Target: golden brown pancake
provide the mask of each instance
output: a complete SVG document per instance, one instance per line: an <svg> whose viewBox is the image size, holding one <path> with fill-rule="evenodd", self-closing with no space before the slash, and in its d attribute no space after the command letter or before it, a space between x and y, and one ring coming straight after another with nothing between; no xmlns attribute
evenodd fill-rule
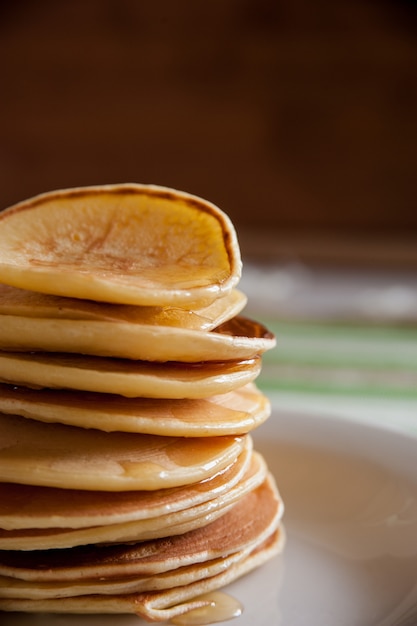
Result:
<svg viewBox="0 0 417 626"><path fill-rule="evenodd" d="M210 436L243 434L251 431L265 421L270 416L270 403L266 396L251 383L228 393L197 399L133 398L127 398L119 395L56 389L33 389L0 383L0 413L15 414L45 422L57 422L87 428L96 428L107 432L114 431L134 432L167 436Z"/></svg>
<svg viewBox="0 0 417 626"><path fill-rule="evenodd" d="M49 424L3 413L0 417L0 481L51 487L105 491L152 490L192 484L210 477L233 462L244 449L247 435L236 437L230 436L202 438L165 437L121 432L108 433L96 430L78 428L60 424Z"/></svg>
<svg viewBox="0 0 417 626"><path fill-rule="evenodd" d="M197 304L207 304L228 293L236 286L241 274L240 252L234 228L229 218L216 206L196 196L163 187L140 185L131 183L61 190L40 195L13 206L0 213L0 281L15 287L56 295L127 304L164 306L175 305L191 308Z"/></svg>
<svg viewBox="0 0 417 626"><path fill-rule="evenodd" d="M152 591L187 585L191 583L220 573L245 557L251 550L242 550L227 556L177 568L151 576L143 575L121 578L87 580L43 582L30 582L14 578L0 577L0 599L4 595L9 598L18 598L35 600L39 599L73 597L93 594L108 595L139 593L146 591Z"/></svg>
<svg viewBox="0 0 417 626"><path fill-rule="evenodd" d="M122 305L75 298L55 296L13 287L8 285L0 284L0 315L11 316L68 320L91 320L113 322L127 322L133 324L143 324L157 326L165 326L209 331L239 314L247 303L247 296L236 289L203 308L190 310L172 306L146 306Z"/></svg>
<svg viewBox="0 0 417 626"><path fill-rule="evenodd" d="M283 506L273 478L269 475L262 485L248 494L223 516L205 527L180 535L131 544L89 545L62 550L30 551L0 551L0 575L30 581L70 581L104 579L117 579L136 576L149 576L172 570L178 567L207 561L229 555L243 549L251 549L269 536L275 530L283 514ZM257 515L252 515L256 509Z"/></svg>
<svg viewBox="0 0 417 626"><path fill-rule="evenodd" d="M0 382L33 387L71 389L104 393L112 393L130 397L183 398L205 398L212 395L226 393L255 380L261 369L261 357L241 361L207 362L188 364L175 362L161 363L78 355L63 353L26 353L0 352Z"/></svg>
<svg viewBox="0 0 417 626"><path fill-rule="evenodd" d="M262 565L282 551L285 540L285 536L282 528L278 528L269 538L247 555L245 550L224 560L224 569L218 559L213 563L209 562L202 567L201 564L187 568L185 581L182 577L184 573L183 569L168 573L168 581L174 583L177 574L180 582L184 582L183 586L164 586L166 574L157 575L153 580L155 591L111 595L107 594L82 595L52 599L37 600L0 597L0 611L14 611L38 613L73 613L77 614L103 613L124 614L133 613L149 621L163 621L170 620L193 609L211 605L213 598L211 592L221 588Z"/></svg>
<svg viewBox="0 0 417 626"><path fill-rule="evenodd" d="M101 546L25 553L4 551L0 556L0 574L9 578L2 580L0 610L75 612L132 612L150 619L168 619L184 610L179 605L199 595L228 583L270 558L282 549L283 539L282 531L278 530L283 509L273 479L269 477L260 487L245 496L224 515L207 526L178 536L131 545ZM138 589L143 589L145 575L155 578L147 584L152 588L162 590L134 592L123 584L123 579L132 582L138 576ZM163 582L154 579L176 570L183 585L165 588ZM218 558L236 557L223 572L218 573ZM95 595L87 595L93 587ZM98 599L104 602L100 610ZM116 593L122 589L128 593ZM100 580L103 584L100 592Z"/></svg>
<svg viewBox="0 0 417 626"><path fill-rule="evenodd" d="M95 594L103 596L121 594L127 594L147 592L168 589L188 585L198 580L210 578L225 571L237 563L244 561L248 556L267 548L281 548L284 540L284 534L282 529L277 529L263 542L258 546L241 550L219 558L184 566L179 566L174 569L151 576L141 575L131 577L87 580L43 582L31 582L14 578L0 577L0 597L29 599L33 600L40 599L74 597Z"/></svg>
<svg viewBox="0 0 417 626"><path fill-rule="evenodd" d="M240 481L251 464L255 464L255 468L265 471L265 463L257 453L252 453L252 440L248 436L244 449L234 462L205 480L180 487L146 491L105 492L99 491L72 490L34 486L14 483L0 483L0 528L7 530L43 528L80 528L116 524L138 520L154 518L176 512L207 502L226 493Z"/></svg>
<svg viewBox="0 0 417 626"><path fill-rule="evenodd" d="M188 362L241 360L255 357L274 347L275 339L272 333L262 324L241 316L237 316L211 331L156 325L102 320L76 320L0 315L0 350L66 352L111 357L163 362L170 361Z"/></svg>
<svg viewBox="0 0 417 626"><path fill-rule="evenodd" d="M51 517L50 528L32 528L13 530L0 530L0 550L38 550L70 548L81 545L90 544L118 543L142 541L162 537L178 535L206 525L225 513L249 492L257 488L266 478L266 465L256 456L250 466L239 481L228 489L223 489L220 495L214 494L210 500L200 503L194 503L189 507L154 517L149 517L99 526L88 526L81 528L53 527L54 517ZM140 497L137 504L140 505Z"/></svg>

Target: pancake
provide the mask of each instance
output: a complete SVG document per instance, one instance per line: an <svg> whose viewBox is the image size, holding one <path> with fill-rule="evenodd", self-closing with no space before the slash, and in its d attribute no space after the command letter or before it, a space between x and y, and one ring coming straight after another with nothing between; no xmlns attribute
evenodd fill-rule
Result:
<svg viewBox="0 0 417 626"><path fill-rule="evenodd" d="M15 530L0 530L0 550L39 550L60 549L89 544L100 544L134 542L181 534L205 526L227 512L239 500L262 483L266 476L266 466L259 459L255 459L240 480L228 490L223 489L220 495L214 494L210 500L173 512L168 512L162 515L113 524L80 528L58 528L54 527L38 529L34 528ZM55 518L51 517L51 525Z"/></svg>
<svg viewBox="0 0 417 626"><path fill-rule="evenodd" d="M207 526L178 536L133 545L92 547L64 550L28 553L23 567L19 566L23 553L4 552L0 556L0 574L10 578L0 580L0 610L71 612L132 612L149 619L169 619L185 610L182 604L200 594L219 588L266 561L282 549L284 537L279 527L283 507L273 480L270 476L260 487L246 495L224 515ZM151 576L154 580L147 585L163 590L131 593L122 581L134 584L135 576L143 577L137 583L139 589L144 586L143 576ZM177 581L183 581L183 585L164 588L163 577L167 572L178 574ZM232 554L237 558L218 574L218 558L229 558ZM90 589L94 589L94 595L87 595ZM258 516L253 516L253 510L257 510ZM169 576L170 584L176 579ZM193 605L198 607L198 598Z"/></svg>
<svg viewBox="0 0 417 626"><path fill-rule="evenodd" d="M263 470L265 463L257 453L252 454L252 438L246 438L245 448L234 462L205 480L185 486L151 491L136 491L112 492L76 490L42 487L13 483L0 483L0 529L9 530L43 528L81 528L108 525L153 518L186 509L207 502L227 492L240 481L251 463Z"/></svg>
<svg viewBox="0 0 417 626"><path fill-rule="evenodd" d="M0 577L0 597L29 599L34 600L39 599L73 597L93 594L108 595L136 593L166 589L185 585L221 573L235 563L242 560L248 554L249 550L243 550L226 556L187 566L180 567L152 576L134 576L120 579L84 580L68 582L46 582L34 583L14 578Z"/></svg>
<svg viewBox="0 0 417 626"><path fill-rule="evenodd" d="M60 190L42 194L0 212L0 281L4 284L49 294L125 304L166 306L175 305L191 308L196 304L205 305L230 292L238 283L241 273L240 252L234 227L229 218L215 205L193 195L162 187L131 183Z"/></svg>
<svg viewBox="0 0 417 626"><path fill-rule="evenodd" d="M244 449L248 435L201 438L168 437L118 432L110 433L89 429L83 429L60 424L48 424L11 415L1 414L0 419L0 482L7 482L41 486L99 491L153 490L191 484L208 478L232 463Z"/></svg>
<svg viewBox="0 0 417 626"><path fill-rule="evenodd" d="M172 306L145 306L121 305L75 298L55 296L13 287L0 283L0 315L28 318L42 318L66 320L91 320L113 322L121 322L192 329L209 331L239 314L247 303L247 296L237 289L217 299L206 307L190 310Z"/></svg>
<svg viewBox="0 0 417 626"><path fill-rule="evenodd" d="M274 548L280 550L284 541L284 533L282 529L277 529L261 544L250 549L244 549L226 556L191 565L179 567L153 576L135 576L123 578L72 581L48 582L30 582L14 578L0 577L0 597L29 599L34 600L40 599L74 597L95 594L103 596L119 594L126 594L147 592L178 587L190 584L198 580L203 580L224 572L238 562L241 562L256 551Z"/></svg>
<svg viewBox="0 0 417 626"><path fill-rule="evenodd" d="M193 582L180 586L155 591L112 595L105 595L99 594L64 598L37 600L9 598L0 598L0 611L15 611L36 613L115 614L127 614L131 613L150 621L167 621L197 608L213 606L214 596L210 593L230 583L260 566L282 551L284 540L283 530L279 529L271 535L270 539L241 560L233 564L219 573L211 575L210 566L206 566L206 577L202 578L195 574L202 566L197 566L190 572L189 577ZM207 622L212 622L209 611Z"/></svg>
<svg viewBox="0 0 417 626"><path fill-rule="evenodd" d="M270 415L270 403L267 397L257 389L253 382L230 392L201 399L127 398L119 395L54 389L33 389L0 383L0 413L10 413L46 422L57 422L85 428L96 428L107 432L116 431L132 432L168 436L194 436L198 437L245 434L262 424Z"/></svg>
<svg viewBox="0 0 417 626"><path fill-rule="evenodd" d="M272 333L262 324L238 315L212 331L199 330L169 326L101 320L76 320L0 315L0 346L1 350L64 352L161 362L172 361L188 362L242 360L252 358L274 347L275 339Z"/></svg>
<svg viewBox="0 0 417 626"><path fill-rule="evenodd" d="M224 515L205 527L183 534L130 544L88 545L61 550L19 551L0 551L0 575L30 581L69 581L122 578L136 576L148 576L172 570L178 567L207 561L225 556L247 548L251 549L265 539L277 528L283 513L283 505L273 477L269 474L262 484L243 498Z"/></svg>
<svg viewBox="0 0 417 626"><path fill-rule="evenodd" d="M71 389L118 394L129 397L192 398L205 398L212 395L225 393L238 388L256 379L261 369L261 357L241 361L215 362L205 362L189 364L175 362L165 363L154 363L102 357L86 356L63 353L24 353L0 352L0 382L33 387Z"/></svg>
<svg viewBox="0 0 417 626"><path fill-rule="evenodd" d="M145 576L152 576L182 567L201 563L228 556L241 550L252 549L267 538L279 525L283 512L283 505L273 479L270 474L262 485L248 494L224 515L205 527L184 534L131 544L89 545L61 550L29 551L0 551L0 575L26 581L45 582L107 580ZM253 515L253 510L257 510L257 516Z"/></svg>

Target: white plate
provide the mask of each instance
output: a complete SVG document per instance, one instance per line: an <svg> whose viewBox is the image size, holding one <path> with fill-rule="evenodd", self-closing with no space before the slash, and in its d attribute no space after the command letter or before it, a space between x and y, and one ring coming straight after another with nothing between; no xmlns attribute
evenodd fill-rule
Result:
<svg viewBox="0 0 417 626"><path fill-rule="evenodd" d="M284 414L275 410L271 418L255 434L256 448L264 454L275 477L286 506L285 523L288 538L284 554L225 589L244 604L243 616L231 622L221 622L242 626L415 626L417 622L417 438L371 426L352 423L346 420L291 413ZM146 623L132 616L60 616L1 614L0 619L1 626L138 626Z"/></svg>

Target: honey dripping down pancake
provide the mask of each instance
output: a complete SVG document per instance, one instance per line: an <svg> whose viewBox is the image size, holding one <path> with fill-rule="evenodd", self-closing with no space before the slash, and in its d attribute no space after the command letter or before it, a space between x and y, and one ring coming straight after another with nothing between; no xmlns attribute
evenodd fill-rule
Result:
<svg viewBox="0 0 417 626"><path fill-rule="evenodd" d="M177 624L207 623L235 617L242 611L239 603L218 590L280 553L286 540L281 520L285 508L265 460L253 448L251 433L270 416L270 402L254 383L261 372L262 355L275 346L275 336L261 323L243 316L247 298L238 288L242 266L236 231L227 214L208 201L174 189L130 183L54 191L26 200L0 213L0 611L44 613L133 613L150 621L171 621Z"/></svg>

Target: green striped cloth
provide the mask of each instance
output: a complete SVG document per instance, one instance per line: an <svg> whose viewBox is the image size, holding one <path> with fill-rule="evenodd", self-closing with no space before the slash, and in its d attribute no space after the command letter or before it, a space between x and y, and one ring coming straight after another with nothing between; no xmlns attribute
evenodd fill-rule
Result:
<svg viewBox="0 0 417 626"><path fill-rule="evenodd" d="M383 328L375 326L361 326L324 323L291 323L274 320L264 320L269 329L276 334L277 347L264 355L262 377L262 385L267 388L306 391L318 391L322 393L343 393L389 397L394 396L417 398L417 330L401 328Z"/></svg>
<svg viewBox="0 0 417 626"><path fill-rule="evenodd" d="M417 273L398 270L382 271L360 268L345 269L313 267L297 264L267 264L245 263L240 287L248 296L247 316L263 321L276 335L277 347L264 355L262 371L257 383L272 400L274 407L279 409L348 417L353 420L370 421L417 434Z"/></svg>
<svg viewBox="0 0 417 626"><path fill-rule="evenodd" d="M271 398L274 407L287 410L298 410L345 417L360 421L372 422L417 434L417 329L320 322L293 322L265 318L261 319L277 337L277 348L264 354L262 371L258 381L259 387Z"/></svg>

